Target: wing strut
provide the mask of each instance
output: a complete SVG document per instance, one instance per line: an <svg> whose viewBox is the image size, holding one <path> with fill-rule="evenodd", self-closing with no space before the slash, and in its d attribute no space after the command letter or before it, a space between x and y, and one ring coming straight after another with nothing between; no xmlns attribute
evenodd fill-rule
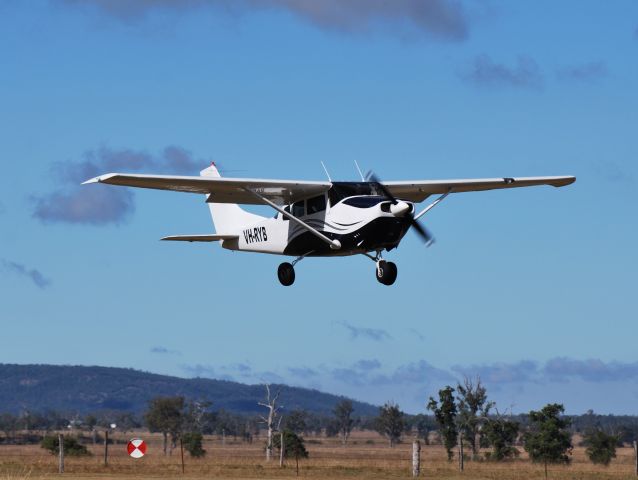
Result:
<svg viewBox="0 0 638 480"><path fill-rule="evenodd" d="M451 193L452 193L452 189L450 188L447 192L442 195L429 205L423 210L414 217L414 220L417 220L424 215L433 208L444 199Z"/></svg>
<svg viewBox="0 0 638 480"><path fill-rule="evenodd" d="M341 243L337 240L333 240L329 238L303 221L293 215L253 190L245 188L244 190L252 194L256 197L260 199L263 203L268 205L292 221L298 224L328 244L332 250L337 250L341 248Z"/></svg>

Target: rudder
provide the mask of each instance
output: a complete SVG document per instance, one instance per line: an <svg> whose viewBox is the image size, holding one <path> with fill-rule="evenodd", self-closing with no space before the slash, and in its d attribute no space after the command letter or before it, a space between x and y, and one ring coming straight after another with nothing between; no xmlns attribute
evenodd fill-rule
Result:
<svg viewBox="0 0 638 480"><path fill-rule="evenodd" d="M214 226L217 233L228 234L237 232L249 225L256 223L266 218L248 212L242 209L238 204L224 203L208 203ZM213 163L209 167L201 171L200 175L205 177L222 178L215 164Z"/></svg>

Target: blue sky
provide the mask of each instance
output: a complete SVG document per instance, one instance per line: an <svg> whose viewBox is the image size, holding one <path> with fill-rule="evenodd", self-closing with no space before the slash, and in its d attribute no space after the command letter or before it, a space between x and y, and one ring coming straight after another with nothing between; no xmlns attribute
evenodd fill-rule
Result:
<svg viewBox="0 0 638 480"><path fill-rule="evenodd" d="M480 375L501 410L525 411L548 402L563 402L568 412L638 413L637 299L636 288L638 117L638 4L631 1L536 2L413 0L395 2L277 0L43 1L0 3L0 322L0 362L122 366L181 376L204 376L249 382L278 381L345 394L375 403L394 400L411 413L423 412L427 396L467 375ZM387 180L573 174L579 178L575 185L453 195L424 218L438 242L427 250L413 233L389 257L399 265L399 278L392 289L376 283L372 262L364 258L306 259L298 265L296 285L283 289L275 278L279 257L228 252L216 246L163 244L157 239L168 234L209 233L213 226L201 196L78 185L86 177L112 170L195 174L213 159L231 176L323 180L322 160L336 179L357 179L353 160Z"/></svg>

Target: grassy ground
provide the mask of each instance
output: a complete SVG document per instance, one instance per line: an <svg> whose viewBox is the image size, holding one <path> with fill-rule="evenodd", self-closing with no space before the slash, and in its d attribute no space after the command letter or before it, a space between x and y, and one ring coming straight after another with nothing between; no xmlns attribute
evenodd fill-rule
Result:
<svg viewBox="0 0 638 480"><path fill-rule="evenodd" d="M179 448L169 457L162 456L160 436L142 433L118 436L122 444L109 445L109 465L104 467L103 446L89 446L94 455L88 458L65 458L65 477L80 479L137 478L144 479L162 479L172 477L188 479L214 478L221 479L294 478L296 474L293 460L288 460L285 468L279 468L278 458L267 464L263 458L263 439L247 444L228 438L223 446L219 437L206 437L205 446L208 453L204 459L192 459L185 453L185 475L181 471ZM407 442L390 449L382 438L371 432L356 432L347 446L340 445L337 440L320 437L306 438L310 458L300 462L300 477L323 479L378 479L411 478L411 443ZM422 477L429 479L523 480L544 478L543 466L531 464L523 453L518 460L500 463L466 461L464 472L459 472L457 462L447 463L442 446L435 445L422 448ZM34 479L57 477L57 459L37 446L8 446L0 445L0 480ZM634 453L630 447L617 450L618 456L609 467L595 466L588 461L582 448L574 448L572 463L568 466L549 466L549 479L633 479ZM125 439L134 436L144 438L150 446L145 458L136 460L129 458L126 452Z"/></svg>

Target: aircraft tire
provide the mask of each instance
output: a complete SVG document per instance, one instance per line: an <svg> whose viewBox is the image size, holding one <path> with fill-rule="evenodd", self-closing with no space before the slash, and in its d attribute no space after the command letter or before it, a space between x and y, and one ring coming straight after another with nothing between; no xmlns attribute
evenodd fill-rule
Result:
<svg viewBox="0 0 638 480"><path fill-rule="evenodd" d="M396 265L392 262L380 261L377 269L375 269L377 280L381 283L388 286L393 284L396 280L398 271Z"/></svg>
<svg viewBox="0 0 638 480"><path fill-rule="evenodd" d="M386 280L384 284L387 285L391 285L395 283L398 274L398 270L396 264L392 262L387 262L386 267L388 271Z"/></svg>
<svg viewBox="0 0 638 480"><path fill-rule="evenodd" d="M278 268L278 278L280 282L283 286L289 286L293 284L295 280L295 274L294 267L289 262L285 262L280 264Z"/></svg>

